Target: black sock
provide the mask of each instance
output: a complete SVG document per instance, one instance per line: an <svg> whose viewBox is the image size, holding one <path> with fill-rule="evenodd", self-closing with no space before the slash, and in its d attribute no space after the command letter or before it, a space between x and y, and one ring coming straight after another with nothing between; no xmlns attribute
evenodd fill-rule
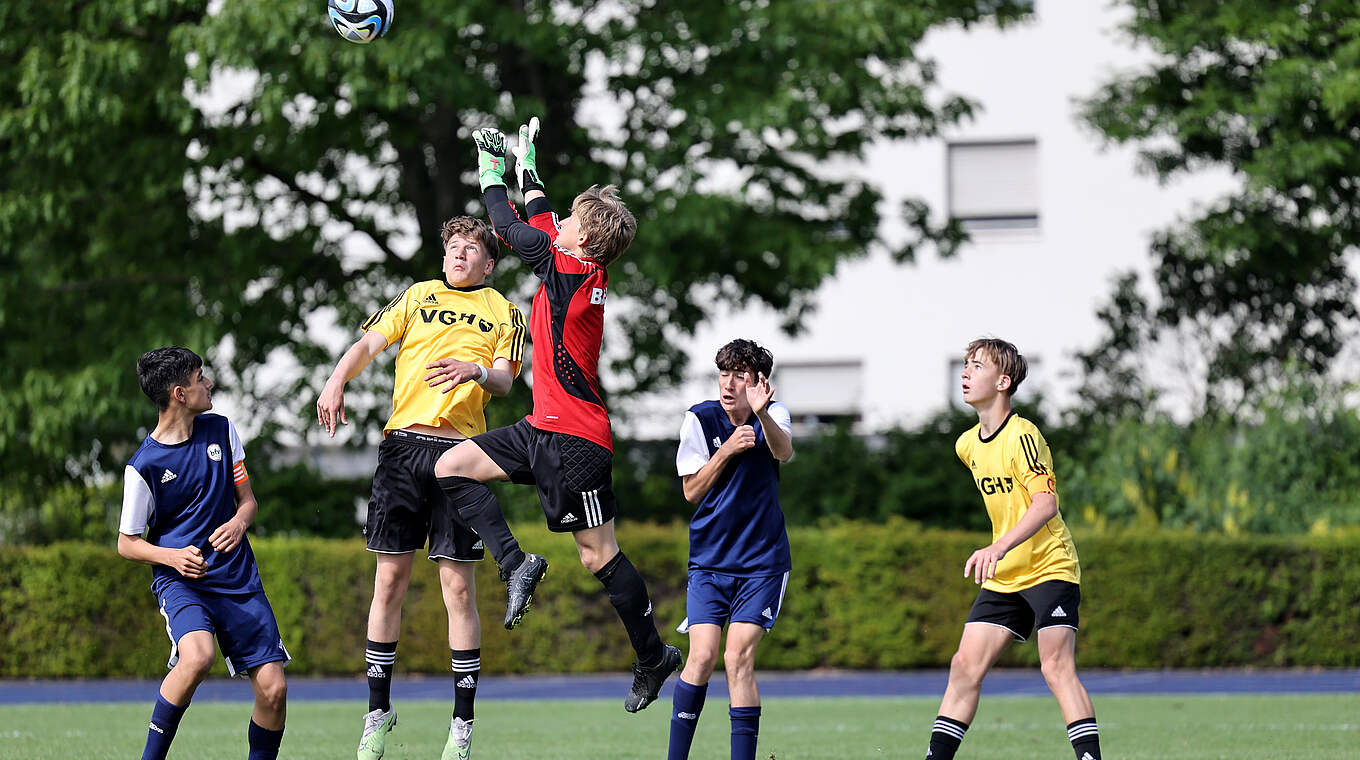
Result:
<svg viewBox="0 0 1360 760"><path fill-rule="evenodd" d="M937 715L930 739L927 756L928 760L952 760L960 745L967 728L968 724L941 715Z"/></svg>
<svg viewBox="0 0 1360 760"><path fill-rule="evenodd" d="M1067 725L1067 732L1075 753L1077 760L1101 760L1097 720L1092 717L1075 721Z"/></svg>
<svg viewBox="0 0 1360 760"><path fill-rule="evenodd" d="M369 711L378 710L387 711L391 709L390 701L391 679L394 668L397 642L376 642L369 640L366 645L365 658L367 669L367 680L369 688Z"/></svg>
<svg viewBox="0 0 1360 760"><path fill-rule="evenodd" d="M476 532L503 571L508 572L517 567L524 559L524 554L508 526L497 500L489 487L472 479L460 476L438 477L437 482L451 505L462 519Z"/></svg>
<svg viewBox="0 0 1360 760"><path fill-rule="evenodd" d="M474 702L481 665L480 658L480 648L466 650L451 650L451 663L453 675L455 680L453 717L470 722L474 719Z"/></svg>
<svg viewBox="0 0 1360 760"><path fill-rule="evenodd" d="M283 729L275 730L266 729L255 723L252 718L248 730L248 739L249 749L248 760L276 760L284 731Z"/></svg>
<svg viewBox="0 0 1360 760"><path fill-rule="evenodd" d="M660 663L664 654L664 649L655 625L652 608L644 580L626 556L621 551L595 574L607 591L610 599L626 629L632 646L637 654L639 663L645 667L654 667Z"/></svg>

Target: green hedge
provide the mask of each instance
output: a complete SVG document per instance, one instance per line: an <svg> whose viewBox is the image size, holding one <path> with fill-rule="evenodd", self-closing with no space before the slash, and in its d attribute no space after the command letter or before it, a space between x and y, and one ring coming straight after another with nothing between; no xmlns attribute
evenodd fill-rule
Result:
<svg viewBox="0 0 1360 760"><path fill-rule="evenodd" d="M1077 536L1084 574L1079 663L1099 667L1360 666L1360 536L1240 539L1176 534L1143 534L1131 536ZM925 531L903 520L883 524L843 523L791 532L795 565L779 624L760 648L761 669L947 667L976 587L961 577L962 560L986 539L977 534ZM158 676L169 644L148 588L150 569L120 559L110 546L58 544L37 548L0 547L0 677ZM489 562L478 567L479 607L483 615L483 662L486 673L621 670L632 660L626 638L596 580L578 564L571 539L527 524L518 531L527 546L546 555L552 566L533 611L519 630L506 633L499 624L505 598ZM374 560L356 540L276 539L254 542L263 577L293 660L293 674L354 674L360 671ZM686 539L684 526L627 525L620 535L625 549L647 578L664 638L685 645L673 627L683 618ZM444 616L434 568L421 561L409 590L401 637L401 670L442 674L448 667ZM1031 645L1009 648L1004 664L1034 663L1035 649Z"/></svg>

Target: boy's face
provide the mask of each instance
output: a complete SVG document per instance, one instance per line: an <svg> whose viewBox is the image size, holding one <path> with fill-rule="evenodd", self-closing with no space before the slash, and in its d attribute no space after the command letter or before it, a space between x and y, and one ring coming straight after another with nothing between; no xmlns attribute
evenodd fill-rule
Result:
<svg viewBox="0 0 1360 760"><path fill-rule="evenodd" d="M494 267L494 261L480 243L471 236L456 234L449 238L444 248L443 271L447 282L454 287L468 287L483 284Z"/></svg>
<svg viewBox="0 0 1360 760"><path fill-rule="evenodd" d="M188 411L193 414L198 414L208 411L212 408L211 391L214 385L200 367L194 371L186 385L179 385L172 389L172 397L182 401Z"/></svg>
<svg viewBox="0 0 1360 760"><path fill-rule="evenodd" d="M974 407L985 406L1010 385L1010 377L1001 374L999 367L988 357L981 352L974 352L965 359L963 370L961 374L963 397L964 402Z"/></svg>
<svg viewBox="0 0 1360 760"><path fill-rule="evenodd" d="M746 417L752 411L746 393L748 381L748 373L744 370L736 370L720 369L718 378L720 404L725 411L739 419Z"/></svg>
<svg viewBox="0 0 1360 760"><path fill-rule="evenodd" d="M574 213L565 219L560 220L557 241L559 245L574 253L583 254L583 249L586 242L586 237L582 231L579 221Z"/></svg>

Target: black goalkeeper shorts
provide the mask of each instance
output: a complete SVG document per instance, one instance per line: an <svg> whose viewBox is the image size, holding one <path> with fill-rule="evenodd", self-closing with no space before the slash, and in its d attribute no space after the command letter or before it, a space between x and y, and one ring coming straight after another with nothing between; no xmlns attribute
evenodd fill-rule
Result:
<svg viewBox="0 0 1360 760"><path fill-rule="evenodd" d="M567 434L539 430L523 419L516 424L479 434L471 439L517 484L536 485L549 530L556 532L572 532L605 524L616 517L616 501L612 486L612 453L604 447L585 439Z"/></svg>

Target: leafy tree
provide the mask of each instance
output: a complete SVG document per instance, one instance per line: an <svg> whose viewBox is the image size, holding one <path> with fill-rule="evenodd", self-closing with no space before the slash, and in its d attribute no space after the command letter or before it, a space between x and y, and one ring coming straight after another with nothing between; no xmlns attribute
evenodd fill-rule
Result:
<svg viewBox="0 0 1360 760"><path fill-rule="evenodd" d="M811 308L813 292L841 261L880 245L878 192L850 172L817 169L855 166L873 141L927 136L970 115L967 100L938 91L933 64L913 52L928 30L943 25L1015 21L1030 11L1028 0L944 0L935 3L622 0L618 2L515 0L402 3L390 36L364 47L341 41L314 2L211 3L206 0L17 0L0 6L0 59L9 75L0 80L0 295L0 447L5 509L18 509L56 482L115 470L151 414L136 388L131 363L146 348L176 342L206 351L219 379L248 402L254 424L270 423L257 439L273 439L275 424L306 428L314 395L339 348L317 340L331 322L350 328L412 280L437 276L438 227L450 215L481 212L468 136L487 123L511 130L530 115L541 115L540 167L560 210L589 183L617 183L641 222L639 237L613 274L616 334L609 343L619 393L656 387L680 377L684 363L672 340L696 327L714 303L758 301L785 312L792 330ZM956 245L957 229L930 227L918 202L902 210L919 235L896 254L906 260L920 244ZM385 406L378 372L353 394L363 423ZM533 286L514 260L503 262L495 284L520 298Z"/></svg>
<svg viewBox="0 0 1360 760"><path fill-rule="evenodd" d="M1272 387L1284 364L1296 360L1315 373L1326 371L1356 329L1355 253L1360 237L1360 19L1353 2L1329 1L1278 4L1239 0L1125 0L1132 15L1124 28L1129 37L1158 54L1153 64L1113 79L1085 104L1085 118L1113 142L1140 145L1143 164L1163 180L1208 167L1226 167L1242 180L1241 188L1156 236L1153 245L1156 297L1147 296L1125 277L1105 313L1112 341L1083 357L1095 382L1088 389L1102 400L1133 409L1158 390L1156 381L1128 373L1130 352L1203 354L1203 364L1188 367L1203 385L1196 409L1221 412Z"/></svg>

